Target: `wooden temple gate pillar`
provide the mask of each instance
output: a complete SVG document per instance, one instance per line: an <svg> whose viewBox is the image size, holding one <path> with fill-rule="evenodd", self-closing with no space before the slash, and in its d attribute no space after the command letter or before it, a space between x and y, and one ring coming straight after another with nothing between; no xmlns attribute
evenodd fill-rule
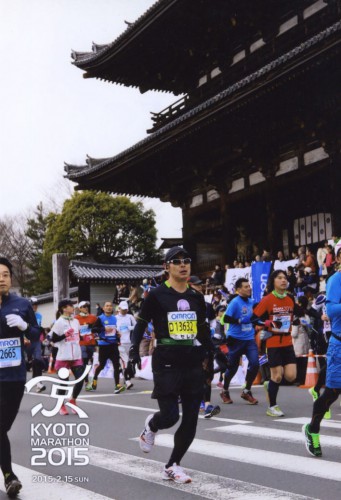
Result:
<svg viewBox="0 0 341 500"><path fill-rule="evenodd" d="M197 251L196 238L195 238L192 230L193 228L193 221L188 208L183 205L182 207L183 229L183 247L187 250L191 257L193 262L192 267L192 273L194 269L195 271L196 266L195 264L197 260Z"/></svg>
<svg viewBox="0 0 341 500"><path fill-rule="evenodd" d="M235 257L235 251L233 238L234 232L233 222L232 217L231 206L228 200L228 194L226 190L219 190L220 198L221 227L222 247L222 259L223 265L227 264L231 265Z"/></svg>
<svg viewBox="0 0 341 500"><path fill-rule="evenodd" d="M282 209L284 210L283 202L278 201L275 183L275 173L278 166L272 165L265 168L261 168L261 170L266 179L265 186L265 202L266 212L264 215L264 221L259 222L267 224L267 243L268 247L267 249L274 258L278 250L282 248L283 243L282 238L280 222L280 213L278 207L279 203L282 205Z"/></svg>
<svg viewBox="0 0 341 500"><path fill-rule="evenodd" d="M336 236L341 236L341 161L341 140L335 140L335 141L326 143L324 147L330 158L329 173L329 182L330 210L332 214L332 233Z"/></svg>

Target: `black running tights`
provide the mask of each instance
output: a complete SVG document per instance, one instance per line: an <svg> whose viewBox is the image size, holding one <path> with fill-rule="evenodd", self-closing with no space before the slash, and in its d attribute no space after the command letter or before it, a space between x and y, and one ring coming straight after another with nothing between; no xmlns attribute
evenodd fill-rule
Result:
<svg viewBox="0 0 341 500"><path fill-rule="evenodd" d="M182 421L174 436L174 447L169 460L166 466L167 468L175 463L179 465L183 457L193 441L195 436L198 418L198 414L202 397L202 391L198 394L191 395L187 394L181 394L182 412ZM152 431L156 432L158 430L170 428L179 420L179 405L177 396L170 395L166 397L158 399L160 411L155 413L149 424Z"/></svg>
<svg viewBox="0 0 341 500"><path fill-rule="evenodd" d="M76 366L70 367L75 379L79 379L82 375L85 369L84 365L78 365ZM72 393L72 398L76 400L82 389L84 383L84 379L81 380L81 381L74 385ZM62 395L66 395L67 393L68 392L58 389L56 394ZM67 381L70 379L68 378L66 379L61 379ZM60 385L63 386L62 382Z"/></svg>
<svg viewBox="0 0 341 500"><path fill-rule="evenodd" d="M333 389L326 387L324 392L315 402L313 408L313 412L312 419L310 425L310 432L315 433L319 433L320 429L320 424L323 418L325 413L330 407L338 398L339 394L341 393L341 389Z"/></svg>
<svg viewBox="0 0 341 500"><path fill-rule="evenodd" d="M0 461L1 469L4 475L12 472L11 459L11 453L10 442L7 434L11 427L17 415L24 392L25 382L0 382Z"/></svg>

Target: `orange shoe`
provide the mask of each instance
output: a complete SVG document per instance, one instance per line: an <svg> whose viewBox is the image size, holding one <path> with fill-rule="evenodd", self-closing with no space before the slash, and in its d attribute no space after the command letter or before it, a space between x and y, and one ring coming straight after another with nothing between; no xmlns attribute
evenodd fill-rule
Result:
<svg viewBox="0 0 341 500"><path fill-rule="evenodd" d="M241 398L248 402L248 404L253 405L254 405L258 404L258 400L255 398L253 396L251 392L251 391L244 392L244 390L241 394Z"/></svg>
<svg viewBox="0 0 341 500"><path fill-rule="evenodd" d="M231 398L230 397L229 391L225 390L223 390L222 392L221 390L220 396L224 404L232 404L233 402Z"/></svg>

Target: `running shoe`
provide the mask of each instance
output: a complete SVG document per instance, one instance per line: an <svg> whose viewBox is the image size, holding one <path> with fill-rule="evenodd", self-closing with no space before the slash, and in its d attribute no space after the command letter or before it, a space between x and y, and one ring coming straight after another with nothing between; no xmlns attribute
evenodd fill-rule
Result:
<svg viewBox="0 0 341 500"><path fill-rule="evenodd" d="M126 389L125 385L116 384L118 385L115 386L114 394L118 394L122 393Z"/></svg>
<svg viewBox="0 0 341 500"><path fill-rule="evenodd" d="M37 387L36 392L39 393L40 393L46 390L46 386L44 385L40 382L37 385Z"/></svg>
<svg viewBox="0 0 341 500"><path fill-rule="evenodd" d="M132 388L133 387L133 383L130 381L126 381L126 389L128 390Z"/></svg>
<svg viewBox="0 0 341 500"><path fill-rule="evenodd" d="M223 382L219 381L217 384L217 387L223 389L224 387Z"/></svg>
<svg viewBox="0 0 341 500"><path fill-rule="evenodd" d="M199 413L203 414L205 411L205 404L203 400L200 404Z"/></svg>
<svg viewBox="0 0 341 500"><path fill-rule="evenodd" d="M309 424L304 424L302 428L302 432L305 438L305 445L307 450L312 456L316 457L320 457L322 456L322 452L319 439L320 435L317 433L311 433L309 429Z"/></svg>
<svg viewBox="0 0 341 500"><path fill-rule="evenodd" d="M150 430L149 423L152 418L153 418L153 414L152 414L147 417L147 418L145 422L145 427L139 438L140 449L145 453L149 453L152 449L153 446L155 442L155 437L156 433Z"/></svg>
<svg viewBox="0 0 341 500"><path fill-rule="evenodd" d="M183 469L183 468L178 465L174 463L173 465L168 468L165 468L163 472L163 479L166 480L170 480L175 482L176 483L182 484L191 483L192 481L191 477L186 474Z"/></svg>
<svg viewBox="0 0 341 500"><path fill-rule="evenodd" d="M85 391L92 391L93 389L93 382L90 380L89 380L86 385L85 387Z"/></svg>
<svg viewBox="0 0 341 500"><path fill-rule="evenodd" d="M77 406L76 400L72 398L72 399L69 400L69 403L75 405L73 406ZM72 408L71 407L71 411L73 414L77 414L77 411Z"/></svg>
<svg viewBox="0 0 341 500"><path fill-rule="evenodd" d="M319 393L316 391L315 390L313 386L312 388L308 389L308 391L312 397L313 401L315 402L319 397Z"/></svg>
<svg viewBox="0 0 341 500"><path fill-rule="evenodd" d="M204 418L207 419L212 417L220 413L221 410L219 406L217 405L208 405L206 409L204 411Z"/></svg>
<svg viewBox="0 0 341 500"><path fill-rule="evenodd" d="M241 394L241 398L248 402L248 404L253 405L259 404L257 399L253 397L252 393L249 389L249 391L243 391Z"/></svg>
<svg viewBox="0 0 341 500"><path fill-rule="evenodd" d="M65 405L63 404L61 407L60 411L59 412L60 415L64 416L69 414L67 409Z"/></svg>
<svg viewBox="0 0 341 500"><path fill-rule="evenodd" d="M22 487L22 484L18 478L14 473L8 473L6 474L5 475L4 482L7 495L11 498L13 498L17 496Z"/></svg>
<svg viewBox="0 0 341 500"><path fill-rule="evenodd" d="M97 380L93 380L92 383L92 390L94 390L94 392L97 388Z"/></svg>
<svg viewBox="0 0 341 500"><path fill-rule="evenodd" d="M230 399L229 391L225 390L223 390L220 394L221 399L224 404L232 404L233 402L231 398Z"/></svg>
<svg viewBox="0 0 341 500"><path fill-rule="evenodd" d="M269 381L265 381L263 385L266 395L266 398L269 405L270 403L269 393L268 391Z"/></svg>
<svg viewBox="0 0 341 500"><path fill-rule="evenodd" d="M273 417L283 417L284 415L284 414L278 405L274 405L276 406L268 407L268 408L266 412L267 415Z"/></svg>

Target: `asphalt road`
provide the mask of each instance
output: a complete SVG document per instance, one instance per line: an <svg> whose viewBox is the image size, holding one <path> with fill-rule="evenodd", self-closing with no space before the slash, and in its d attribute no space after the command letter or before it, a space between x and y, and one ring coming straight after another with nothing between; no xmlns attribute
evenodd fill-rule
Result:
<svg viewBox="0 0 341 500"><path fill-rule="evenodd" d="M254 387L253 394L260 400L257 406L249 406L240 397L240 388L231 388L234 404L221 406L221 414L209 420L200 417L195 441L183 460L182 465L194 480L191 484L179 485L162 480L161 473L171 451L175 427L158 433L156 445L150 454L141 453L136 439L143 428L146 417L157 408L157 403L150 396L152 382L135 379L133 388L119 395L113 395L113 381L99 378L98 391L89 393L82 391L79 404L89 418L80 418L76 415L44 417L39 410L35 416L31 415L31 409L41 402L45 409L53 410L56 400L50 397L51 384L45 394L25 394L18 416L10 433L14 469L24 484L19 498L24 500L33 497L41 500L98 499L108 498L117 500L154 499L170 500L203 498L216 499L294 499L299 498L340 499L341 465L341 409L337 401L332 408L332 420L324 421L321 431L322 459L314 458L307 454L301 432L302 424L308 421L312 410L312 400L307 390L291 387L280 387L278 402L285 413L285 418L276 419L266 416L266 401L263 387ZM214 387L211 401L220 405L219 390ZM0 500L7 497L1 484ZM50 442L42 441L51 438Z"/></svg>

